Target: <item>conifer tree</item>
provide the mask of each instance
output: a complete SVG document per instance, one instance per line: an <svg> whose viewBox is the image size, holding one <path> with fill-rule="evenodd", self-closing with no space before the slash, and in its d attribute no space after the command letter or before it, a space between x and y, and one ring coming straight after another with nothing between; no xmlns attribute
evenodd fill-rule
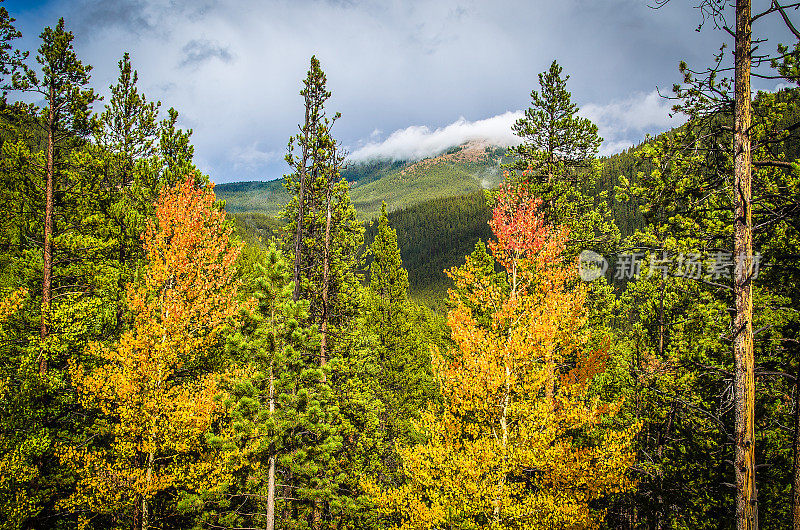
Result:
<svg viewBox="0 0 800 530"><path fill-rule="evenodd" d="M541 93L535 90L531 91L531 107L525 111L525 116L517 121L512 128L515 134L523 139L523 143L511 149L511 153L520 158L515 167L519 169L531 169L530 177L545 180L550 184L555 179L563 180L575 179L575 170L589 167L596 154L602 140L597 134L597 126L587 119L577 116L577 105L571 101L571 93L565 88L570 76L562 77L562 69L554 59L548 71L538 74Z"/></svg>
<svg viewBox="0 0 800 530"><path fill-rule="evenodd" d="M658 394L643 394L645 429L654 435L642 438L641 460L650 461L650 454L673 455L663 461L657 480L643 480L640 513L656 524L671 512L687 520L734 519L735 500L730 482L735 427L733 414L722 413L717 403L729 393L729 374L737 373L731 352L732 322L726 308L734 307L733 273L739 264L731 250L735 214L733 186L733 107L712 109L712 103L693 90L682 103L692 119L682 128L642 146L641 154L654 170L638 175L636 183L623 179L626 193L633 192L644 216L645 225L630 241L630 246L651 249L653 259L673 265L652 278L644 261L642 277L628 287L621 306L627 314L634 315L632 329L623 332L631 337L630 355L653 359L652 365L686 367L676 372L673 385L664 377L653 377ZM762 309L753 313L753 325L762 339L753 343L756 360L776 373L792 373L796 368L792 344L797 340L796 313L792 303L795 271L792 247L795 236L796 173L777 166L791 156L793 140L786 128L792 124L794 112L785 104L796 96L787 93L761 94L753 100L757 120L750 133L753 161L778 162L769 166L753 166L753 219L755 226L770 227L753 233L754 254L761 262L753 277L753 304ZM775 426L785 414L775 405L777 395L789 395L785 377L763 376L754 380L760 390L753 396L758 415L753 415L755 445L771 449L756 452L763 481L757 505L762 518L768 513L777 520L788 516L788 509L777 485L791 482L781 469L789 469L789 441L786 431ZM718 446L715 461L694 465L688 443ZM705 503L672 493L697 489L713 493ZM698 440L676 441L671 434L690 428ZM649 306L648 296L664 301L664 309ZM685 320L684 315L699 323L686 328ZM684 386L687 380L700 381L688 387L688 395Z"/></svg>
<svg viewBox="0 0 800 530"><path fill-rule="evenodd" d="M791 161L784 160L778 146L797 133L797 119L785 120L777 128L773 113L780 108L767 106L756 112L751 88L751 75L762 76L761 68L767 64L784 68L778 72L791 80L798 73L791 66L795 59L787 46L778 46L777 56L757 50L762 42L753 31L754 21L780 18L795 40L800 34L789 16L789 6L774 0L754 14L750 0L719 2L700 0L695 5L704 13L697 30L709 21L733 40L732 55L723 44L710 67L695 71L683 61L679 67L683 80L673 88L677 101L674 109L687 115L689 121L675 138L662 140L651 154L660 162L641 188L653 199L654 214L662 217L657 224L672 233L666 241L670 246L694 246L704 257L712 253L729 253L732 261L732 277L708 286L720 300L735 309L729 333L720 337L731 342L735 393L734 453L727 459L733 462L735 522L737 529L750 530L758 527L761 502L756 484L758 445L758 395L756 322L782 305L770 293L781 290L765 286L759 294L757 276L757 248L771 239L769 234L758 234L758 227L769 227L768 232L781 233L783 223L793 218L792 186L782 187L786 181L794 179ZM800 528L800 499L799 495L793 508L796 528ZM673 240L675 231L692 233L689 237ZM678 204L668 204L676 195L680 196ZM788 325L780 333L794 334ZM644 190L646 185L655 186L654 190ZM657 190L667 191L657 198ZM670 2L666 0L658 3L659 7ZM800 486L799 468L796 483Z"/></svg>
<svg viewBox="0 0 800 530"><path fill-rule="evenodd" d="M99 117L99 126L96 136L98 144L107 150L112 156L112 186L125 189L134 184L136 164L155 156L158 146L158 124L157 119L160 102L148 102L146 97L138 89L138 72L132 69L130 55L126 52L118 63L119 76L116 84L110 87L111 96L107 105Z"/></svg>
<svg viewBox="0 0 800 530"><path fill-rule="evenodd" d="M9 78L19 69L24 59L27 58L27 52L21 52L14 48L13 41L21 37L21 32L16 29L14 25L15 19L11 17L5 7L0 6L0 89L2 92L2 104L5 105L6 91L13 88L12 79Z"/></svg>
<svg viewBox="0 0 800 530"><path fill-rule="evenodd" d="M178 111L171 107L167 112L168 116L161 121L159 125L158 161L160 165L158 169L160 183L165 186L175 186L185 174L194 174L198 183L206 183L209 179L202 175L193 164L194 148L190 141L193 131L189 129L184 131L177 127L177 123L179 115Z"/></svg>
<svg viewBox="0 0 800 530"><path fill-rule="evenodd" d="M159 138L158 110L161 102L149 102L137 87L138 73L132 67L129 54L125 53L122 59L118 62L119 76L116 84L110 87L111 96L104 110L98 117L98 127L95 132L95 139L99 147L108 190L105 211L114 223L116 236L116 256L121 270L118 279L119 307L117 313L117 327L121 324L124 301L123 296L126 284L131 278L135 263L143 258L143 252L140 235L145 228L158 192L158 172L154 170Z"/></svg>
<svg viewBox="0 0 800 530"><path fill-rule="evenodd" d="M265 527L269 530L276 528L275 517L293 502L279 493L277 483L286 484L289 479L287 461L292 459L289 452L303 449L292 441L293 435L306 442L307 437L296 434L314 426L304 423L303 400L297 400L298 391L306 392L318 382L304 367L302 355L315 340L315 329L300 325L307 319L307 301L294 302L291 271L281 253L273 243L255 266L257 276L254 281L254 306L244 313L240 329L228 340L228 351L238 367L231 371L225 385L228 395L225 403L229 410L230 424L213 440L227 455L220 483L205 494L215 507L206 517L215 524L230 527ZM290 521L279 521L278 528Z"/></svg>
<svg viewBox="0 0 800 530"><path fill-rule="evenodd" d="M285 185L293 197L282 214L286 220L284 250L293 257L294 300L306 299L309 303L308 324L314 325L320 333L314 363L306 356L307 368L321 378L307 390L313 398L314 413L308 419L317 422L311 430L316 434L314 442L290 453L286 463L296 490L313 503L308 523L315 529L322 528L324 518L348 505L346 499L351 492L340 492L339 485L346 476L338 473L334 463L342 451L343 434L350 424L341 412L347 409L345 402L354 393L344 390L352 380L350 357L364 354L363 338L356 335L362 296L358 268L358 253L363 243L364 228L358 221L349 194L349 184L339 173L343 157L330 131L339 114L327 118L324 105L331 93L326 89L326 77L316 57L312 57L310 68L301 93L305 102L305 119L298 134L290 139L286 160L293 172L285 177Z"/></svg>
<svg viewBox="0 0 800 530"><path fill-rule="evenodd" d="M522 139L522 144L509 149L509 154L516 159L510 166L516 172L510 175L528 187L533 194L543 200L542 211L548 223L568 225L571 235L567 250L568 255L575 255L583 249L590 249L605 254L612 252L619 241L619 231L614 221L608 200L608 192L600 185L601 169L595 158L602 139L597 135L597 126L587 119L577 116L578 109L566 87L569 76L562 77L562 68L554 60L548 71L539 74L540 91L531 91L531 105L512 127L513 132Z"/></svg>
<svg viewBox="0 0 800 530"><path fill-rule="evenodd" d="M2 351L2 377L14 391L7 392L0 416L0 466L14 466L24 470L15 483L15 495L24 496L26 502L0 514L0 518L21 526L48 526L54 517L69 525L70 519L57 516L57 501L70 491L72 474L56 456L56 448L80 438L88 418L80 413L67 371L68 362L86 360L85 346L88 341L115 336L113 312L118 265L107 256L112 237L101 204L104 191L96 158L87 140L91 131L90 104L96 99L93 91L87 87L90 69L78 60L72 46L72 34L66 31L62 20L53 28L45 28L37 59L41 66L41 78L28 67L20 67L13 78L13 88L37 93L44 98L44 110L31 105L15 105L14 112L20 126L16 135L4 138L3 177L12 182L17 202L10 240L12 250L2 270L4 284L27 289L28 295L12 330L13 338Z"/></svg>
<svg viewBox="0 0 800 530"><path fill-rule="evenodd" d="M403 330L407 331L408 319L406 314L408 298L408 272L403 268L402 259L397 243L397 233L389 226L385 201L379 217L377 233L371 247L373 260L370 265L370 289L373 296L374 314L383 324L379 336L382 345L386 345L395 337L404 335ZM397 333L391 332L395 328Z"/></svg>
<svg viewBox="0 0 800 530"><path fill-rule="evenodd" d="M408 295L408 273L404 268L397 242L397 234L388 222L385 202L378 220L377 232L371 247L372 256L366 321L377 337L378 363L380 370L380 396L385 408L385 429L384 442L392 453L397 441L410 442L413 432L412 421L434 396L436 391L430 367L429 346L423 333L424 324ZM386 472L390 474L394 458L392 454L391 461L385 461Z"/></svg>
<svg viewBox="0 0 800 530"><path fill-rule="evenodd" d="M43 258L40 339L44 341L49 333L49 323L53 292L53 240L58 228L54 226L56 196L69 187L63 182L68 165L69 146L77 138L85 137L91 132L90 107L97 98L92 88L86 88L90 79L91 66L86 66L77 58L72 43L74 35L66 30L62 17L54 28L46 27L40 36L42 42L36 59L43 69L41 82L32 68L25 67L24 74L15 79L15 88L39 93L47 102L42 114L47 139L44 166L44 187ZM43 351L40 360L40 372L44 373L47 369L47 354Z"/></svg>

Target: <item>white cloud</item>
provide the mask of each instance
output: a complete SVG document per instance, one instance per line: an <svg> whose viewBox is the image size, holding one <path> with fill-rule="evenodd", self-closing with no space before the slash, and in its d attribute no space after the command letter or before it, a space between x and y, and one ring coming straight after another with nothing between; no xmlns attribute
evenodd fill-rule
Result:
<svg viewBox="0 0 800 530"><path fill-rule="evenodd" d="M584 106L580 109L580 114L596 123L608 127L613 127L623 130L641 130L652 127L670 127L679 122L677 118L669 116L673 104L671 100L660 95L656 90L649 93L636 93L624 99L615 101L602 105L591 103Z"/></svg>
<svg viewBox="0 0 800 530"><path fill-rule="evenodd" d="M417 160L439 154L451 147L459 145L471 140L485 140L494 146L506 147L520 143L520 139L510 130L513 123L523 115L522 111L508 111L500 115L472 122L462 118L444 127L433 129L418 125L397 130L383 141L370 141L354 151L349 158L355 161L372 159ZM599 135L604 138L599 154L605 156L617 153L642 141L646 134L658 134L682 123L682 116L670 116L672 102L660 96L656 90L649 93L636 93L626 98L605 104L590 103L580 109L579 114L598 125ZM376 135L374 130L370 138Z"/></svg>
<svg viewBox="0 0 800 530"><path fill-rule="evenodd" d="M778 82L771 91L773 92L777 92L784 89L795 88L797 85L793 83L785 82Z"/></svg>
<svg viewBox="0 0 800 530"><path fill-rule="evenodd" d="M451 147L460 145L471 140L485 140L493 145L505 147L519 143L519 138L510 130L513 123L522 116L522 112L512 112L508 111L500 115L478 121L468 121L462 117L455 122L443 127L432 130L426 126L412 126L395 131L383 142L370 142L353 152L349 157L355 161L371 159L417 160L439 154Z"/></svg>
<svg viewBox="0 0 800 530"><path fill-rule="evenodd" d="M653 134L665 131L681 124L686 119L680 115L671 115L672 100L660 96L657 90L646 93L636 93L624 99L616 100L606 104L589 103L580 109L579 114L589 119L597 125L600 136L605 138L600 150L600 155L606 156L623 150L642 141L646 134Z"/></svg>

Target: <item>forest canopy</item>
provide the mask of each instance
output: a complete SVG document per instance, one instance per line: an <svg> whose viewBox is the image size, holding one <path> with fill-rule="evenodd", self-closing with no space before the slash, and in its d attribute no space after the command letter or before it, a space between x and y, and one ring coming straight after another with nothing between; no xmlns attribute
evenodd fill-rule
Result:
<svg viewBox="0 0 800 530"><path fill-rule="evenodd" d="M510 129L520 141L507 151L489 146L480 161L452 162L466 146L452 146L438 162L376 162L350 167L336 128L346 117L332 109L332 87L321 60L313 55L298 88L297 128L287 132L286 173L281 183L230 185L254 204L280 208L276 218L241 207L233 217L196 161L191 131L179 128L179 112L143 94L133 54L123 53L109 97L101 101L64 18L42 30L36 52L21 51L14 19L0 3L0 405L0 528L277 529L776 528L800 527L800 280L797 259L800 246L800 36L789 18L800 5L774 2L761 14L739 0L732 25L733 65L720 60L698 70L682 63L671 101L687 122L616 156L598 157L601 136L571 97L568 75L556 59L539 76L527 109ZM765 56L751 22L775 16L798 38ZM750 93L750 77L775 77L788 86L777 91ZM703 19L725 24L722 3L702 1Z"/></svg>

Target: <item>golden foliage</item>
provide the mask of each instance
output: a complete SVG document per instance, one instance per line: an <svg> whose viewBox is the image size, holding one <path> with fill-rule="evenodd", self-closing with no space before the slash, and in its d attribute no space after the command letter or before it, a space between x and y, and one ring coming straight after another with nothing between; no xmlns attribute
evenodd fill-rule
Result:
<svg viewBox="0 0 800 530"><path fill-rule="evenodd" d="M85 407L101 412L93 433L100 443L68 448L60 455L77 469L79 478L77 490L64 505L90 513L109 513L120 519L141 519L150 499L169 489L191 488L203 481L213 480L215 465L211 454L205 454L204 436L218 412L216 398L218 376L204 367L205 357L220 345L221 333L238 309L233 264L240 250L230 240L231 229L226 225L224 211L214 207L215 198L212 189L196 187L192 178L162 192L156 204L156 219L143 236L148 262L142 278L128 287L127 302L133 316L133 325L114 348L92 343L89 351L102 362L95 369L73 364L69 372Z"/></svg>
<svg viewBox="0 0 800 530"><path fill-rule="evenodd" d="M444 354L433 348L432 355L444 405L424 412L419 427L427 437L426 443L400 448L403 472L409 481L398 488L384 490L373 483L365 485L382 513L402 529L463 528L591 528L599 526L603 514L590 508L591 501L633 486L625 475L635 456L629 447L638 426L616 429L608 427L622 403L604 403L588 391L593 377L604 369L604 352L588 351L584 288L575 284L576 268L560 260L567 232L546 228L526 213L523 226L506 227L508 236L491 245L494 255L508 270L510 288L497 282L472 283L479 276L470 260L465 266L450 272L455 284L450 296L455 306L447 316L456 348ZM491 325L481 327L469 306L491 309ZM515 239L538 242L527 247L503 243ZM536 203L528 203L528 213L536 210Z"/></svg>

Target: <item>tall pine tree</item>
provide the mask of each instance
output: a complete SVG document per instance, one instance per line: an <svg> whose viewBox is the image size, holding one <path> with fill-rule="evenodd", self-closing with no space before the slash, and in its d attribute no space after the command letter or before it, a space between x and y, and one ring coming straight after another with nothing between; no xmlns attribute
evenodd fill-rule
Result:
<svg viewBox="0 0 800 530"><path fill-rule="evenodd" d="M427 323L421 312L408 297L408 273L404 268L397 242L397 234L389 224L384 202L378 222L377 233L371 246L372 256L370 272L366 321L376 335L380 384L379 391L385 412L382 418L384 434L383 440L386 453L383 457L384 473L391 474L397 470L398 462L394 449L397 442L409 443L414 439L415 431L413 421L437 393L431 370L428 336L425 332Z"/></svg>
<svg viewBox="0 0 800 530"><path fill-rule="evenodd" d="M339 173L343 157L330 131L339 115L327 117L324 104L331 95L326 87L327 79L316 57L312 57L310 67L301 92L305 103L305 119L298 134L290 139L286 160L292 170L285 178L285 187L294 196L282 214L286 220L284 250L293 260L294 300L309 300L309 315L306 324L312 324L320 332L320 341L315 352L306 352L307 370L318 375L315 383L304 377L298 380L307 387L297 388L302 401L298 406L308 403L308 420L315 423L303 431L312 435L296 436L293 447L281 460L289 468L286 495L311 503L309 511L301 511L314 529L323 528L326 519L339 518L352 511L352 489L341 487L347 476L341 471L344 435L355 444L359 436L344 412L354 413L362 407L348 407L346 401L361 391L350 385L354 382L353 365L365 366L364 358L359 365L352 357L364 354L363 337L359 336L357 315L362 302L358 253L363 243L364 228L358 221L349 194L349 184ZM364 399L371 404L371 392L366 392ZM297 503L284 509L299 510ZM291 515L285 512L282 517L286 521Z"/></svg>
<svg viewBox="0 0 800 530"><path fill-rule="evenodd" d="M541 92L535 90L531 91L531 105L512 127L513 132L522 139L522 144L509 149L509 154L516 159L510 166L517 173L511 176L523 183L536 196L543 200L543 213L547 222L567 225L570 229L570 240L566 253L571 256L586 248L609 254L619 241L619 231L615 224L608 203L608 194L599 184L601 169L595 158L602 139L597 135L597 126L587 119L577 116L578 108L566 86L569 76L562 77L562 68L554 60L548 71L538 74Z"/></svg>

